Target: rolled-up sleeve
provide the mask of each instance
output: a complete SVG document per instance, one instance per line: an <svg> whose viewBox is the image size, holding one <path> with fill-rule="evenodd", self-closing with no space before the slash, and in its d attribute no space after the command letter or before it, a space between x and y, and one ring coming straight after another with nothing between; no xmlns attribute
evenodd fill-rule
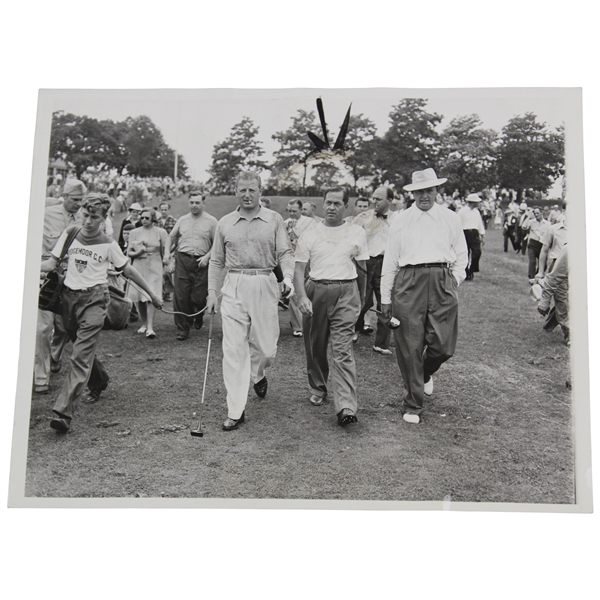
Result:
<svg viewBox="0 0 600 600"><path fill-rule="evenodd" d="M208 289L216 291L221 279L223 270L225 266L225 254L224 239L222 231L221 222L219 222L216 227L209 264L208 275Z"/></svg>
<svg viewBox="0 0 600 600"><path fill-rule="evenodd" d="M293 280L294 275L295 261L294 256L291 250L284 222L281 216L276 213L275 239L276 255L277 261L281 268L285 279L286 276Z"/></svg>

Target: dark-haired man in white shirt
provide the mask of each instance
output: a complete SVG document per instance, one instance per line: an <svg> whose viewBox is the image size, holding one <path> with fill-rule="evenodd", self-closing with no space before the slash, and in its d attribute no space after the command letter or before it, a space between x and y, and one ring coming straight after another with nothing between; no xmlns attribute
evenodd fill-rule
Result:
<svg viewBox="0 0 600 600"><path fill-rule="evenodd" d="M366 235L362 227L344 222L343 217L348 204L348 192L342 188L334 188L325 193L324 204L325 221L304 232L299 240L296 252L295 285L298 291L297 300L298 306L303 315L303 327L309 384L311 393L309 400L313 405L320 406L328 395L327 383L329 374L328 345L331 340L333 404L339 425L343 426L357 422L356 369L352 339L356 322L364 302L366 262L369 258ZM310 261L309 278L305 285L305 270Z"/></svg>

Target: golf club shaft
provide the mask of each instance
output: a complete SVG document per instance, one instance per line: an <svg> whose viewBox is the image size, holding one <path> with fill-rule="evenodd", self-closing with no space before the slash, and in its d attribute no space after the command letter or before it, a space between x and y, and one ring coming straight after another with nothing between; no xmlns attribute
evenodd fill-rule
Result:
<svg viewBox="0 0 600 600"><path fill-rule="evenodd" d="M210 353L212 338L212 333L214 316L214 312L211 312L210 316L209 331L206 362L205 367L203 386L201 400L201 410L204 402L206 385Z"/></svg>

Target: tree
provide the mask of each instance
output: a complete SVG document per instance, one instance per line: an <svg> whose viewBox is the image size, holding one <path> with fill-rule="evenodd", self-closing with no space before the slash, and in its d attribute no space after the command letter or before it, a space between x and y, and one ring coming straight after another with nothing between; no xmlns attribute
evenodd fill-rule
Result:
<svg viewBox="0 0 600 600"><path fill-rule="evenodd" d="M74 169L78 179L89 166L99 170L114 169L121 171L126 168L129 173L142 176L174 176L175 153L165 142L160 131L147 116L128 118L122 122L114 122L110 120L99 121L87 116L79 116L60 111L53 113L50 147L50 155L52 159L61 158ZM187 169L183 157L178 155L178 176L184 177Z"/></svg>
<svg viewBox="0 0 600 600"><path fill-rule="evenodd" d="M393 107L389 116L390 120L390 127L383 137L373 141L373 149L375 156L375 165L378 176L381 182L388 181L397 185L401 185L408 182L413 171L434 166L437 158L436 146L439 136L435 128L441 121L443 117L435 113L430 113L425 110L427 99L406 98Z"/></svg>
<svg viewBox="0 0 600 600"><path fill-rule="evenodd" d="M376 125L368 118L364 117L362 113L357 115L351 115L349 122L349 127L345 142L345 149L349 152L344 161L354 180L354 189L356 192L357 180L363 177L375 174L375 145L372 143L376 136Z"/></svg>
<svg viewBox="0 0 600 600"><path fill-rule="evenodd" d="M273 152L274 161L270 167L272 175L271 187L279 189L293 187L296 181L301 187L301 193L304 194L306 189L307 165L307 158L309 153L313 148L307 135L308 131L316 132L318 127L314 111L306 111L299 109L297 115L292 117L292 124L287 130L278 132L272 135L272 139L279 143L279 149Z"/></svg>
<svg viewBox="0 0 600 600"><path fill-rule="evenodd" d="M494 185L495 181L494 164L495 166L494 145L498 137L497 133L490 129L483 129L480 117L475 114L463 116L454 118L440 136L440 142L438 163L441 175L448 178L447 188L451 192L458 189L463 197L466 193L479 191Z"/></svg>
<svg viewBox="0 0 600 600"><path fill-rule="evenodd" d="M224 194L235 192L235 178L240 171L266 169L268 164L259 158L265 154L262 148L262 142L256 139L259 129L249 117L243 117L241 121L232 127L230 135L222 142L215 144L212 156L212 164L208 171L211 176L207 184L213 193Z"/></svg>
<svg viewBox="0 0 600 600"><path fill-rule="evenodd" d="M175 152L165 142L162 134L149 117L144 116L134 118L128 117L125 122L125 132L123 138L123 144L127 157L127 169L130 174L146 177L153 176L161 177L174 175L175 159ZM179 154L178 159L178 177L183 176L187 169L184 159Z"/></svg>
<svg viewBox="0 0 600 600"><path fill-rule="evenodd" d="M522 116L517 116L511 119L503 129L496 156L498 182L501 187L518 191L521 200L528 189L545 193L553 184L560 175L564 174L564 128L560 127L553 131L548 130L545 123L538 122L535 114L529 112Z"/></svg>
<svg viewBox="0 0 600 600"><path fill-rule="evenodd" d="M312 175L312 185L320 196L325 189L339 185L341 174L338 166L328 161L321 161L314 165Z"/></svg>
<svg viewBox="0 0 600 600"><path fill-rule="evenodd" d="M50 145L50 156L54 159L61 158L74 169L79 179L87 167L123 169L126 164L126 153L121 143L122 131L122 125L109 120L101 121L85 116L79 116L61 111L53 112Z"/></svg>

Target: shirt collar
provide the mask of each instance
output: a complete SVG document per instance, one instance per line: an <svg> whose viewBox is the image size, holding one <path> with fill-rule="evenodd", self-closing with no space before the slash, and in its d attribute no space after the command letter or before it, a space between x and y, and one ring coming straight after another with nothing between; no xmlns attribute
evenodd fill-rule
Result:
<svg viewBox="0 0 600 600"><path fill-rule="evenodd" d="M431 209L427 211L422 211L415 203L410 207L415 210L416 214L416 218L419 219L425 215L429 215L434 221L438 221L440 217L440 213L441 207L435 202Z"/></svg>
<svg viewBox="0 0 600 600"><path fill-rule="evenodd" d="M235 222L236 223L243 219L249 222L250 221L256 218L258 218L266 222L270 222L271 218L270 211L261 205L259 211L250 219L249 219L241 214L239 205L236 209L237 215Z"/></svg>

